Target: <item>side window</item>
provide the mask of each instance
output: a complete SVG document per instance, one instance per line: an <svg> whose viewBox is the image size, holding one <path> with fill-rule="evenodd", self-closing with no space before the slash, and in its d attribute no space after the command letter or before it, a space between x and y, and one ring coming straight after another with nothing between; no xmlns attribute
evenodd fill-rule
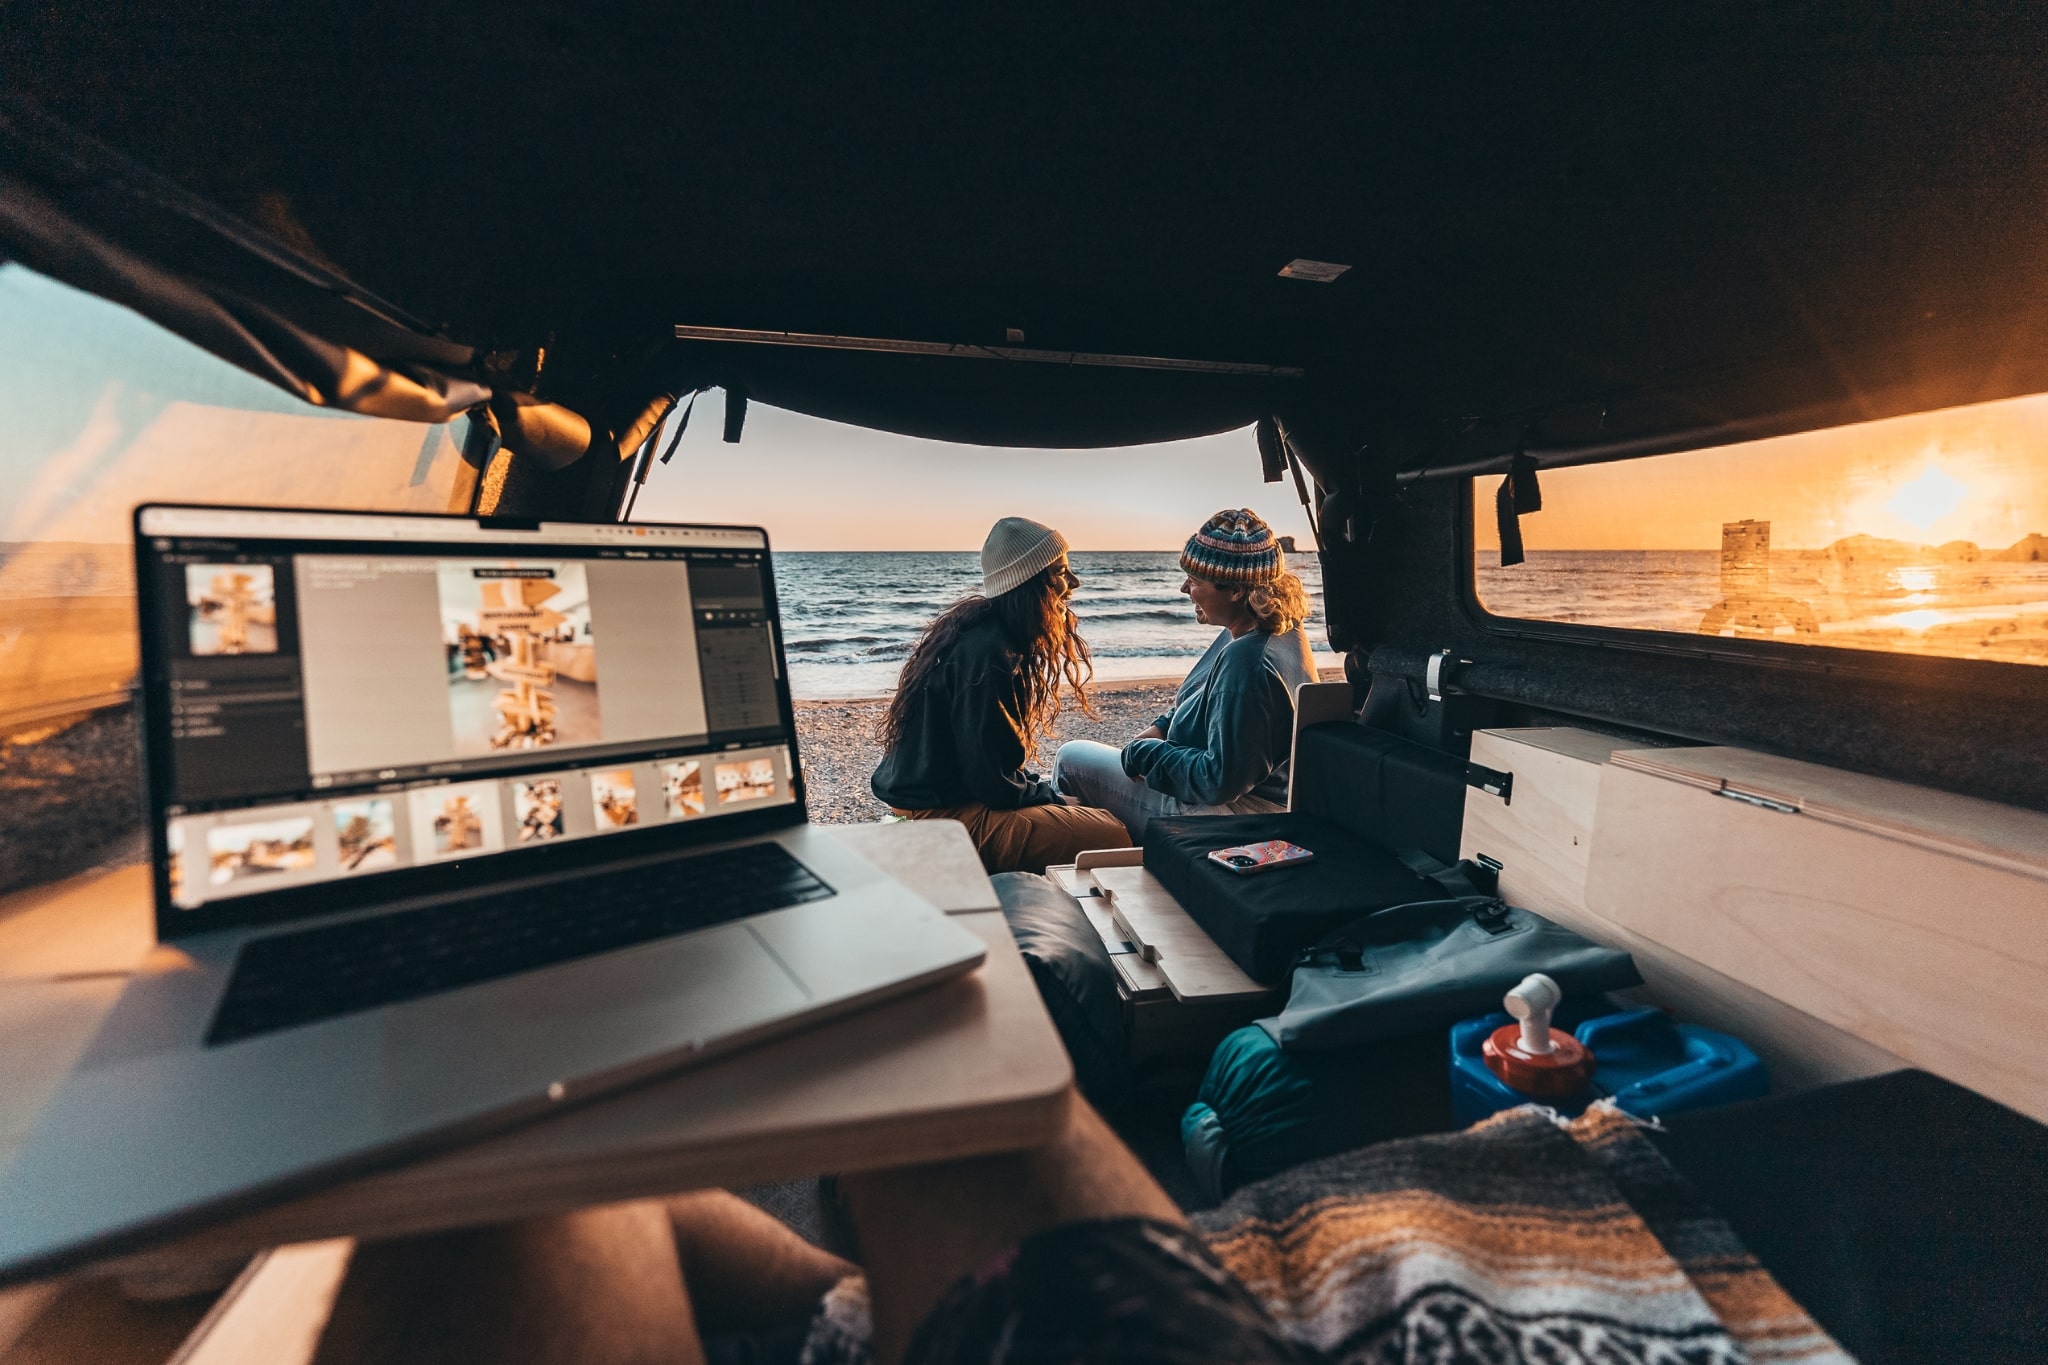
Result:
<svg viewBox="0 0 2048 1365"><path fill-rule="evenodd" d="M1492 479L1474 485L1475 597L1490 616L1521 620L2022 664L2048 664L2048 394L1699 451L1541 472L1543 509L1520 518L1526 562L1502 565Z"/></svg>
<svg viewBox="0 0 2048 1365"><path fill-rule="evenodd" d="M123 309L13 265L0 266L0 828L0 891L63 873L137 823L134 740L126 703L137 663L129 524L133 506L151 500L442 512L470 509L477 475L460 457L462 427L423 425L316 410Z"/></svg>

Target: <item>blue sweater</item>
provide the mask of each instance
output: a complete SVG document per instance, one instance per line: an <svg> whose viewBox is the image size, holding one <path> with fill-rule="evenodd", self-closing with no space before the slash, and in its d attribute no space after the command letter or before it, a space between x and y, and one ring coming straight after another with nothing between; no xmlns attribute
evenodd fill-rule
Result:
<svg viewBox="0 0 2048 1365"><path fill-rule="evenodd" d="M1275 636L1253 631L1234 639L1224 630L1182 683L1171 711L1154 722L1165 731L1165 739L1136 739L1122 750L1122 765L1129 777L1142 778L1151 789L1193 805L1223 805L1250 794L1283 804L1286 799L1296 688L1316 678L1308 643L1299 628Z"/></svg>

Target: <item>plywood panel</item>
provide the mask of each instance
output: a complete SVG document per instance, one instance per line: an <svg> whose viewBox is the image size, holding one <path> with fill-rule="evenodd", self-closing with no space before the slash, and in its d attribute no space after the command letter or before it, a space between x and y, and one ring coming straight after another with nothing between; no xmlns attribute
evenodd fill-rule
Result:
<svg viewBox="0 0 2048 1365"><path fill-rule="evenodd" d="M1502 863L1500 893L1510 903L1548 915L1584 907L1586 866L1591 847L1599 790L1599 771L1618 741L1576 730L1557 728L1479 731L1474 734L1471 755L1473 763L1514 774L1509 801L1476 790L1468 792L1459 852L1462 858L1490 857Z"/></svg>
<svg viewBox="0 0 2048 1365"><path fill-rule="evenodd" d="M1588 906L1600 918L1909 1062L1935 1072L2040 1119L2048 1120L2048 1058L2033 1041L2048 1035L2048 888L2036 877L1814 817L1765 809L1640 769L1611 763L1602 770L1597 835L1587 881Z"/></svg>
<svg viewBox="0 0 2048 1365"><path fill-rule="evenodd" d="M1109 898L1117 923L1161 969L1177 1000L1210 1003L1263 1000L1274 993L1245 974L1196 924L1161 883L1143 867L1104 867L1095 869L1096 880Z"/></svg>
<svg viewBox="0 0 2048 1365"><path fill-rule="evenodd" d="M967 910L958 921L988 944L988 960L969 975L447 1152L352 1180L221 1224L125 1264L136 1269L343 1235L388 1236L556 1213L597 1203L710 1185L731 1185L962 1157L1029 1146L1052 1137L1065 1120L1072 1069L1000 912ZM124 982L119 977L47 978L0 982L0 1138L25 1134L43 1100L94 1031ZM0 923L15 925L22 914L50 914L47 931L27 936L47 964L85 962L107 945L96 926L148 915L148 883L132 870L102 876L91 886L121 913L81 921L61 912L79 901L45 896L0 901ZM917 881L935 838L908 824L883 827L870 857L893 872L889 845L906 829L917 846L900 876L951 911L943 885ZM87 956L73 955L63 940L67 924L91 940Z"/></svg>
<svg viewBox="0 0 2048 1365"><path fill-rule="evenodd" d="M1617 754L1615 763L1711 790L1729 790L1789 804L1818 819L2048 880L2048 814L1737 748L1703 747Z"/></svg>
<svg viewBox="0 0 2048 1365"><path fill-rule="evenodd" d="M1000 909L1000 904L970 837L961 823L951 820L916 820L881 824L858 824L827 827L834 838L853 852L886 869L895 878L948 914L969 913Z"/></svg>
<svg viewBox="0 0 2048 1365"><path fill-rule="evenodd" d="M1486 854L1502 862L1501 892L1512 903L1536 911L1598 942L1630 951L1646 981L1641 997L1688 1020L1742 1037L1765 1059L1778 1088L1796 1088L1885 1072L1905 1065L1892 1054L1701 963L1641 931L1602 917L1588 906L1587 876L1600 819L1602 771L1621 741L1573 728L1480 731L1474 735L1472 761L1516 774L1509 803L1474 791L1466 803L1461 857Z"/></svg>

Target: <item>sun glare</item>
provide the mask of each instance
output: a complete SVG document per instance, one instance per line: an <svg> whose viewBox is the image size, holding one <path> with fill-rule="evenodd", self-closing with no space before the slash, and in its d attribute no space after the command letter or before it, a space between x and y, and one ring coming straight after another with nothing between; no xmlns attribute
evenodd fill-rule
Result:
<svg viewBox="0 0 2048 1365"><path fill-rule="evenodd" d="M1884 505L1886 511L1925 532L1952 513L1970 491L1968 487L1948 474L1938 466L1930 464L1917 478L1901 487Z"/></svg>

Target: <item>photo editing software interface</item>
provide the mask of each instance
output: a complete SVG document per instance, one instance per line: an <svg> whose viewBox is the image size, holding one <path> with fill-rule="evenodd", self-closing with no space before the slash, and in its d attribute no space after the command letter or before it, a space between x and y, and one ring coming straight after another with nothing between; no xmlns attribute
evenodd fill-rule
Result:
<svg viewBox="0 0 2048 1365"><path fill-rule="evenodd" d="M793 803L791 746L781 718L763 536L740 528L548 525L537 533L486 529L469 520L150 508L140 520L169 687L170 792L166 808L172 903L186 910L241 896Z"/></svg>

